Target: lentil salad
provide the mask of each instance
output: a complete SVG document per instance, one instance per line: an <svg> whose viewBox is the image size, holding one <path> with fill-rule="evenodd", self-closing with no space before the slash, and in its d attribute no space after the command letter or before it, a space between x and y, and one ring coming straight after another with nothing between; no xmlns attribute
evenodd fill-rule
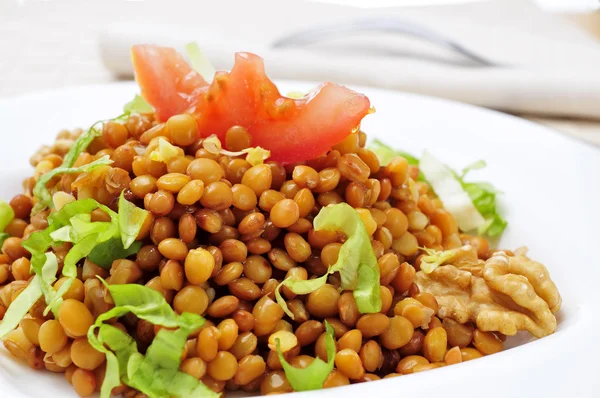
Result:
<svg viewBox="0 0 600 398"><path fill-rule="evenodd" d="M543 266L528 259L524 250L494 250L479 232L491 235L489 228L463 233L435 177L407 155L385 159L380 148L366 148L366 135L354 125L347 129L345 138L317 157L291 162L273 160L278 147L256 149L252 130L240 124L228 127L221 138L206 134L193 111L161 116L148 96L151 107L138 97L121 116L85 131L61 132L57 147L42 150L31 159L36 173L24 182L25 192L9 202L0 270L4 344L11 353L34 368L63 373L82 397L97 391L132 396L204 396L238 389L265 394L309 390L403 375L444 366L499 352L506 337L526 329L539 338L554 332L560 297ZM465 184L463 175L455 177L481 216L486 214ZM522 295L505 282L516 284L532 294Z"/></svg>

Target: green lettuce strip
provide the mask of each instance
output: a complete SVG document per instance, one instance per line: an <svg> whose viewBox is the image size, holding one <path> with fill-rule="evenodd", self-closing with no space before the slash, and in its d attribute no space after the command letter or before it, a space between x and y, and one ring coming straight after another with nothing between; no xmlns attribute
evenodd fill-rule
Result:
<svg viewBox="0 0 600 398"><path fill-rule="evenodd" d="M0 248L3 245L4 241L10 237L10 235L9 234L4 232L0 232Z"/></svg>
<svg viewBox="0 0 600 398"><path fill-rule="evenodd" d="M113 162L108 155L106 155L88 164L77 167L65 166L66 160L64 161L62 165L40 176L34 187L33 192L34 196L38 199L38 201L32 210L32 214L35 214L49 207L52 207L52 196L46 185L52 178L60 174L71 174L88 172L100 166L112 164ZM85 134L79 138L86 136ZM75 144L72 148L71 149L75 148Z"/></svg>
<svg viewBox="0 0 600 398"><path fill-rule="evenodd" d="M407 160L409 165L419 165L419 160L415 156L407 152L402 151L394 149L389 146L378 139L374 139L368 147L370 150L376 154L379 160L382 165L386 165L395 157L402 156Z"/></svg>
<svg viewBox="0 0 600 398"><path fill-rule="evenodd" d="M27 240L23 242L23 247L32 254L32 269L39 275L43 269L43 257L52 245L68 242L74 244L65 257L63 266L62 275L69 278L55 293L53 289L45 295L47 306L45 313L50 311L57 312L62 302L62 297L69 289L77 275L77 263L82 259L86 258L104 268L109 268L114 260L127 257L136 253L142 245L135 240L147 215L146 211L125 200L122 192L119 200L118 213L92 199L84 199L69 203L60 210L53 213L48 217L48 227L44 230L33 233ZM111 222L92 222L90 213L97 208L101 209L111 217Z"/></svg>
<svg viewBox="0 0 600 398"><path fill-rule="evenodd" d="M154 112L153 107L149 104L139 95L135 95L133 99L124 105L123 111L124 111L123 115L119 116L118 119L122 119L131 115L135 113L150 113Z"/></svg>
<svg viewBox="0 0 600 398"><path fill-rule="evenodd" d="M468 166L463 169L460 175L451 169L451 171L455 178L457 179L477 210L486 221L476 230L479 235L486 235L489 237L499 237L504 231L508 223L501 215L498 210L496 199L496 194L502 193L486 182L466 182L465 178L469 172L486 167L485 161L479 160ZM379 140L376 139L367 147L376 154L383 165L387 164L393 157L402 156L407 159L409 164L418 166L420 161L412 154L394 149ZM420 170L418 181L426 181L425 177Z"/></svg>
<svg viewBox="0 0 600 398"><path fill-rule="evenodd" d="M215 75L216 71L214 67L203 53L197 43L191 42L186 45L185 48L193 68L204 80L211 83Z"/></svg>
<svg viewBox="0 0 600 398"><path fill-rule="evenodd" d="M0 201L0 248L4 242L10 235L7 233L3 232L7 225L13 220L15 215L13 210L11 206L7 203L1 200Z"/></svg>
<svg viewBox="0 0 600 398"><path fill-rule="evenodd" d="M103 281L107 287L116 306L109 311L99 316L94 324L88 331L88 339L91 345L99 351L105 353L107 361L106 375L101 390L101 398L108 398L113 388L119 386L122 380L128 386L138 389L152 398L185 397L217 397L219 396L195 378L180 371L181 358L188 335L204 325L204 319L198 315L187 313L177 315L159 292L147 287L133 284L119 285L108 285ZM125 315L130 312L152 324L179 329L173 330L160 329L145 355L139 354L135 341L121 330L104 323L107 320Z"/></svg>
<svg viewBox="0 0 600 398"><path fill-rule="evenodd" d="M1 200L0 201L0 232L4 231L4 230L9 223L14 219L15 215L15 214L11 206L7 203Z"/></svg>
<svg viewBox="0 0 600 398"><path fill-rule="evenodd" d="M122 193L119 199L118 206L119 224L122 246L125 250L130 247L136 239L139 234L145 220L148 215L147 211L138 207L134 204L125 199L123 193Z"/></svg>
<svg viewBox="0 0 600 398"><path fill-rule="evenodd" d="M326 341L327 363L317 357L314 360L310 365L303 369L297 368L288 363L281 351L279 339L276 339L276 348L279 359L281 363L287 379L293 389L297 392L321 389L328 376L334 368L334 362L336 351L336 347L334 337L334 328L325 320L326 332Z"/></svg>
<svg viewBox="0 0 600 398"><path fill-rule="evenodd" d="M134 113L148 113L153 112L153 108L140 96L136 95L133 100L124 105L123 109L124 113L117 117L112 119L97 121L84 133L77 138L65 156L61 165L51 171L40 176L34 187L33 194L38 200L32 211L32 215L52 206L52 197L46 185L55 175L88 172L99 166L113 163L108 156L106 156L91 163L80 167L73 167L76 160L87 148L95 138L99 137L102 133L100 126L107 121L122 121Z"/></svg>
<svg viewBox="0 0 600 398"><path fill-rule="evenodd" d="M486 235L490 237L497 237L503 234L508 222L499 214L496 201L496 195L502 193L487 182L466 182L465 178L470 171L484 168L486 165L485 161L479 160L463 169L460 176L456 176L461 185L472 201L475 207L486 221L477 231L480 235Z"/></svg>
<svg viewBox="0 0 600 398"><path fill-rule="evenodd" d="M364 313L375 313L380 311L382 305L379 282L380 278L378 263L373 251L369 236L362 220L354 208L345 203L323 207L313 222L315 230L342 231L348 236L347 240L341 247L337 262L330 266L326 274L318 278L309 280L302 280L286 279L278 285L275 291L276 300L289 317L294 318L280 292L280 287L285 286L296 294L308 294L318 289L326 283L328 275L339 271L341 282L340 290L352 290L359 312Z"/></svg>
<svg viewBox="0 0 600 398"><path fill-rule="evenodd" d="M44 258L43 270L35 275L31 280L28 285L17 297L11 304L7 310L2 321L0 323L0 340L17 327L19 323L37 301L44 295L49 294L52 288L52 284L56 279L56 275L58 268L58 263L56 257L53 253L47 253Z"/></svg>

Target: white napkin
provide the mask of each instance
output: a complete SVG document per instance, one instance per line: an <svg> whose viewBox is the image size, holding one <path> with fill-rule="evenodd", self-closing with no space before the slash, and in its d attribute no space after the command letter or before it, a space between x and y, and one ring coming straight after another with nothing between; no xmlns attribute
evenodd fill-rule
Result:
<svg viewBox="0 0 600 398"><path fill-rule="evenodd" d="M174 46L181 49L186 42L196 41L218 69L230 69L235 51L252 51L264 57L267 71L272 78L297 79L319 81L327 80L342 83L381 87L437 96L516 113L595 118L600 118L600 44L574 26L559 18L543 12L526 0L499 0L487 2L444 6L369 10L326 4L269 0L255 1L223 1L203 3L201 15L193 26L187 22L177 26L172 23L144 25L137 23L107 25L99 34L99 43L103 62L115 74L126 77L133 76L128 52L132 44L151 43ZM498 67L480 67L461 56L421 40L390 34L359 33L294 49L274 49L270 46L276 39L289 33L315 25L347 20L366 15L382 15L421 24L504 66ZM195 16L187 14L186 21Z"/></svg>

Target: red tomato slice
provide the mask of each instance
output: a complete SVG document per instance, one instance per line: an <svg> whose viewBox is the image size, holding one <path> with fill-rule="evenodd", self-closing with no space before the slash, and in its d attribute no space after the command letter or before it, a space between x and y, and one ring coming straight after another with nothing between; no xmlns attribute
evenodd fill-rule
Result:
<svg viewBox="0 0 600 398"><path fill-rule="evenodd" d="M344 140L360 122L369 111L370 103L367 97L339 85L324 83L318 89L301 99L293 99L282 96L275 85L265 74L263 59L251 53L236 53L235 64L230 73L218 71L212 84L208 88L203 79L197 79L187 64L182 65L182 57L173 50L150 46L135 46L134 51L134 68L145 99L156 109L160 120L164 120L175 114L190 110L196 117L201 137L216 134L224 143L226 130L235 125L244 126L252 136L252 145L271 150L271 160L290 163L312 159L327 152L332 146Z"/></svg>
<svg viewBox="0 0 600 398"><path fill-rule="evenodd" d="M142 95L147 102L154 106L158 119L165 122L172 115L183 113L195 105L208 84L196 71L191 68L183 57L173 48L145 45L137 45L132 47L131 54L133 66L136 73L136 78L140 86Z"/></svg>

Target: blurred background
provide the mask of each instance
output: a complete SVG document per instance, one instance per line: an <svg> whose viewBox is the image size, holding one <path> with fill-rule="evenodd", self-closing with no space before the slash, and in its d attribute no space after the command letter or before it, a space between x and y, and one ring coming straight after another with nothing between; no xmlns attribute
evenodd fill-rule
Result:
<svg viewBox="0 0 600 398"><path fill-rule="evenodd" d="M253 51L264 57L268 74L274 78L319 81L328 80L344 84L388 88L447 98L495 109L537 121L596 145L600 143L600 0L257 0L253 1L233 0L0 0L0 96L20 95L35 91L85 84L100 84L132 78L128 49L134 43L154 43L181 47L195 40L218 69L227 69L232 65L234 51Z"/></svg>

